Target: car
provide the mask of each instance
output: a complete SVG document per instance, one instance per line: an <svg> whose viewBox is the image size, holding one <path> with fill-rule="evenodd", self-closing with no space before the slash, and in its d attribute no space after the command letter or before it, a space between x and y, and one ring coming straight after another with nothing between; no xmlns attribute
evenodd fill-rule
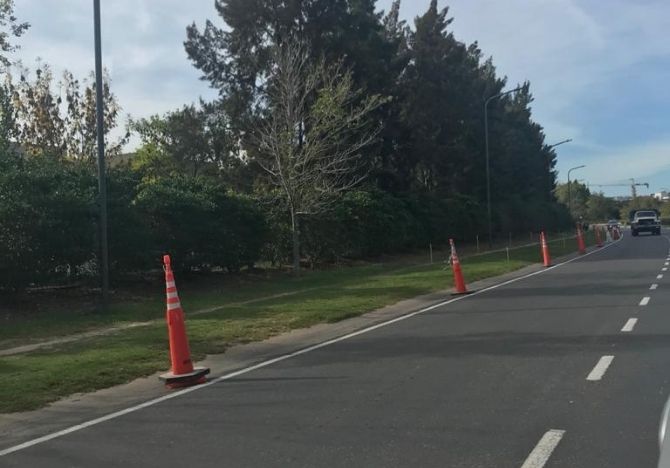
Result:
<svg viewBox="0 0 670 468"><path fill-rule="evenodd" d="M649 209L651 210L638 210L633 213L630 225L631 227L631 234L636 237L641 232L648 232L654 235L661 235L661 222L657 211Z"/></svg>
<svg viewBox="0 0 670 468"><path fill-rule="evenodd" d="M619 227L619 221L615 219L611 219L607 221L606 225L608 229L614 228L615 227Z"/></svg>

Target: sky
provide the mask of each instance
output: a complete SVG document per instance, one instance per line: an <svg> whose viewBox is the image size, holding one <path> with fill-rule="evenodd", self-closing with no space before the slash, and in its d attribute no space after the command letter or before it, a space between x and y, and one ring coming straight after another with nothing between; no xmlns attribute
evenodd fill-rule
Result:
<svg viewBox="0 0 670 468"><path fill-rule="evenodd" d="M440 7L449 6L449 15L454 18L451 28L457 38L466 43L477 41L486 56L492 56L500 76L508 76L509 89L526 80L532 84L534 119L545 128L548 144L571 138L572 142L557 147L559 181L566 181L568 168L583 165L587 167L572 172L572 179L579 179L610 196L630 194L630 187L599 187L595 184L627 184L630 178L650 184L650 188L639 187L639 194L651 193L670 188L670 44L666 37L670 27L670 1L661 0L439 0ZM187 59L183 46L186 25L194 22L201 27L207 18L222 26L222 21L216 14L213 0L116 0L102 2L103 64L110 71L113 89L125 114L137 118L165 112L202 98L209 100L217 96ZM51 65L58 76L65 68L84 78L94 68L92 13L92 0L15 0L17 17L33 25L18 42L22 49L11 56L34 68L36 57ZM430 0L403 0L400 15L410 23L427 9ZM378 0L378 9L387 10L392 0ZM495 141L490 156L495 158Z"/></svg>

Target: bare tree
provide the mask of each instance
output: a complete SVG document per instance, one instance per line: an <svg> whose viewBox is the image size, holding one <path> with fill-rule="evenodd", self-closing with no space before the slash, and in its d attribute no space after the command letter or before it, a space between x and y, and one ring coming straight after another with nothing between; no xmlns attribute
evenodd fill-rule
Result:
<svg viewBox="0 0 670 468"><path fill-rule="evenodd" d="M35 70L35 78L31 80L29 69L17 65L19 76L18 81L8 72L5 77L5 86L11 97L11 103L15 113L14 126L17 141L25 153L33 155L47 155L57 158L78 159L93 162L96 157L96 116L94 77L92 73L87 80L79 81L70 72L65 71L61 82L55 83L52 70L47 64L39 62ZM105 73L103 91L106 149L111 158L120 154L123 146L127 142L128 135L112 140L109 134L117 125L120 109L115 96L111 91L109 76Z"/></svg>
<svg viewBox="0 0 670 468"><path fill-rule="evenodd" d="M351 72L340 63L328 64L323 60L313 61L307 47L297 41L290 41L276 47L273 55L274 65L265 90L264 102L267 106L267 115L254 136L258 152L257 162L268 175L274 193L278 194L286 204L290 216L293 245L293 265L296 272L300 270L300 216L322 213L336 199L337 195L357 185L367 176L368 170L360 152L375 140L381 128L371 117L371 113L386 101L378 95L366 96L361 89L355 89Z"/></svg>

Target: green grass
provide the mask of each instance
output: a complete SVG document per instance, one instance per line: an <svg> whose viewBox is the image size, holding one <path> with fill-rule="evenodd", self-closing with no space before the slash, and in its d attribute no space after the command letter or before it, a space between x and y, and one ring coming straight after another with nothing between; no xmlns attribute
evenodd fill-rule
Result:
<svg viewBox="0 0 670 468"><path fill-rule="evenodd" d="M451 269L443 263L419 266L393 266L373 265L307 273L299 278L287 277L241 282L231 285L216 285L198 286L195 282L180 290L187 317L187 324L193 357L197 360L210 353L220 353L233 344L260 340L290 330L324 322L334 322L358 315L407 298L448 288L453 285ZM150 325L30 353L0 358L0 413L34 409L75 392L86 392L126 382L169 367L165 324L160 320ZM80 331L88 327L160 318L164 316L163 291L158 290L158 299L116 304L107 316L73 312L59 320L55 315L45 319L22 320L3 329L0 335L6 342L26 342L28 336L50 336L65 332ZM505 251L461 258L464 275L468 283L484 278L499 275L539 261L540 254L537 246L511 250L509 262ZM552 255L556 257L575 250L575 240L551 242ZM245 304L240 302L286 292L297 292L293 295ZM229 305L213 312L189 316L189 311L224 304Z"/></svg>

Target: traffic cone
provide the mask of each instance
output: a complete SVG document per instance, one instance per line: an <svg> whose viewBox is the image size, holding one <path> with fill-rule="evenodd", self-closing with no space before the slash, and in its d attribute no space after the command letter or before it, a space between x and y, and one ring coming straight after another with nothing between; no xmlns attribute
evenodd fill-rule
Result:
<svg viewBox="0 0 670 468"><path fill-rule="evenodd" d="M582 255L586 253L586 249L582 230L580 225L578 223L577 226L577 239L579 255L580 254Z"/></svg>
<svg viewBox="0 0 670 468"><path fill-rule="evenodd" d="M543 264L546 268L547 267L551 266L551 261L550 254L546 238L544 231L541 231L540 235L541 243L541 247L543 259Z"/></svg>
<svg viewBox="0 0 670 468"><path fill-rule="evenodd" d="M171 371L158 377L169 387L174 388L197 384L205 382L206 376L211 370L207 368L201 367L194 368L191 358L184 320L184 315L178 295L169 255L163 256L166 285L167 305L166 318L168 329L171 364Z"/></svg>
<svg viewBox="0 0 670 468"><path fill-rule="evenodd" d="M451 255L451 260L453 272L455 287L456 292L451 294L455 295L462 294L466 294L470 293L467 289L463 277L461 269L460 263L455 247L453 239L450 239Z"/></svg>
<svg viewBox="0 0 670 468"><path fill-rule="evenodd" d="M596 244L598 248L604 247L603 246L600 230L600 226L597 226L594 228L595 232Z"/></svg>

